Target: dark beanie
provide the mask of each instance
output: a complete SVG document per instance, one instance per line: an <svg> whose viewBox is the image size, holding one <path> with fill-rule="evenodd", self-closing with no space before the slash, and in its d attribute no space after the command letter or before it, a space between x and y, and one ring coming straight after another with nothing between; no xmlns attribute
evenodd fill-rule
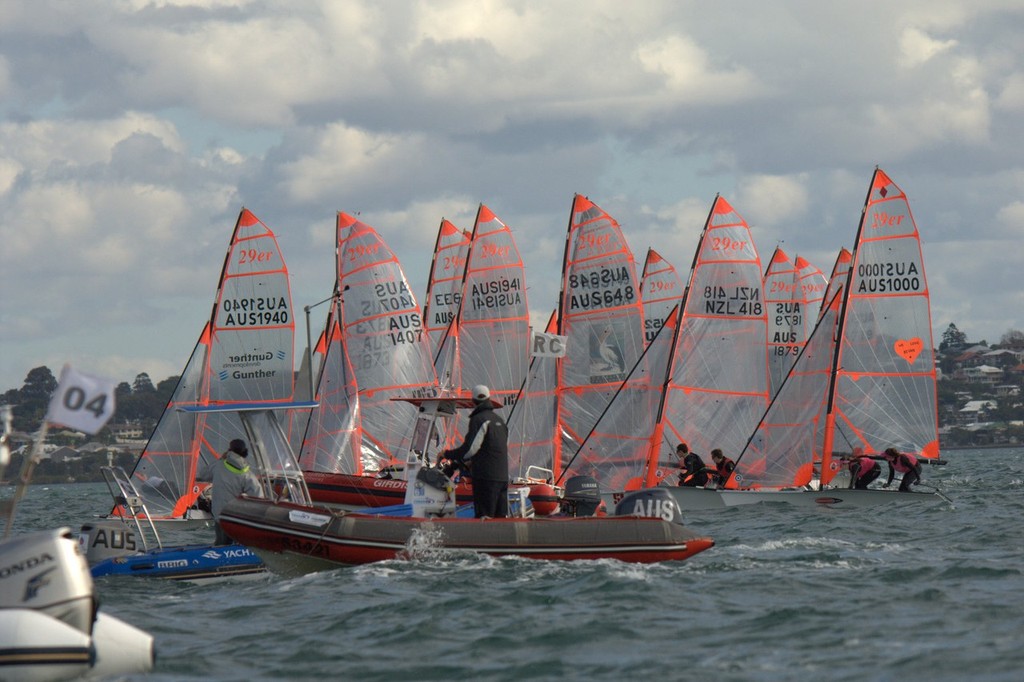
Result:
<svg viewBox="0 0 1024 682"><path fill-rule="evenodd" d="M229 451L233 452L243 457L246 457L248 453L246 445L243 440L239 439L235 439L230 442Z"/></svg>

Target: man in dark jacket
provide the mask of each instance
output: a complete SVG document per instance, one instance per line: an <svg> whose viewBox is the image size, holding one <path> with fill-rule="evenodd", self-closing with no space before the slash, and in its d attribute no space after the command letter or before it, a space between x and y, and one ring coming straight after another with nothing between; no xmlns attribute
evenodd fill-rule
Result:
<svg viewBox="0 0 1024 682"><path fill-rule="evenodd" d="M478 385L473 388L473 399L475 406L471 414L466 437L461 445L451 450L443 450L438 459L449 459L460 465L468 466L472 483L475 517L480 518L485 517L502 518L507 516L508 506L508 430L505 421L495 413L488 386Z"/></svg>

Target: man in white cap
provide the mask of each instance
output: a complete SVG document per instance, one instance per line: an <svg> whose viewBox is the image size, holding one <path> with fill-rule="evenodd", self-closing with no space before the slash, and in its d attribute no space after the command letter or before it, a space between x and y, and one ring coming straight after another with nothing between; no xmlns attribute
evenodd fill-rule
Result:
<svg viewBox="0 0 1024 682"><path fill-rule="evenodd" d="M468 465L472 483L475 517L503 518L507 516L508 504L508 452L507 448L508 430L505 421L495 412L489 389L486 385L478 385L473 388L472 396L475 406L470 416L466 437L460 446L440 453L439 459L449 459L458 464Z"/></svg>

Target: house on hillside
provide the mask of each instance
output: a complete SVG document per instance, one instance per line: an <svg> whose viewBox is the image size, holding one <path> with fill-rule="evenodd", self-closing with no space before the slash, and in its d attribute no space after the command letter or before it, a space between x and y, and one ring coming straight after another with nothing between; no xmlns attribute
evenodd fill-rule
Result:
<svg viewBox="0 0 1024 682"><path fill-rule="evenodd" d="M992 350L982 355L983 364L1000 368L1005 370L1020 364L1021 360L1021 353L1007 349L1001 349L997 350Z"/></svg>
<svg viewBox="0 0 1024 682"><path fill-rule="evenodd" d="M998 407L996 401L990 400L971 400L958 411L959 416L958 421L960 425L975 425L986 422L988 413Z"/></svg>
<svg viewBox="0 0 1024 682"><path fill-rule="evenodd" d="M982 364L982 365L963 367L957 370L954 375L958 380L974 383L988 384L993 386L1002 382L1005 376L1005 371L1001 368Z"/></svg>
<svg viewBox="0 0 1024 682"><path fill-rule="evenodd" d="M954 360L955 366L959 369L976 366L984 363L983 355L991 350L988 346L982 345L974 345L963 350Z"/></svg>
<svg viewBox="0 0 1024 682"><path fill-rule="evenodd" d="M63 464L69 461L73 461L81 459L82 455L78 450L67 446L62 446L53 451L49 456L48 459L57 464Z"/></svg>

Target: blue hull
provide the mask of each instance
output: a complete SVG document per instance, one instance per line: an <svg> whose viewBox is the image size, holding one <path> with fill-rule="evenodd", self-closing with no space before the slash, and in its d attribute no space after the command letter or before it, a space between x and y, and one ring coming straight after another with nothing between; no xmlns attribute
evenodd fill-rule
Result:
<svg viewBox="0 0 1024 682"><path fill-rule="evenodd" d="M226 546L198 545L171 547L151 550L147 552L110 558L97 563L90 568L93 578L113 576L131 576L173 580L205 580L255 574L265 572L266 568L261 560L245 546L235 544Z"/></svg>

